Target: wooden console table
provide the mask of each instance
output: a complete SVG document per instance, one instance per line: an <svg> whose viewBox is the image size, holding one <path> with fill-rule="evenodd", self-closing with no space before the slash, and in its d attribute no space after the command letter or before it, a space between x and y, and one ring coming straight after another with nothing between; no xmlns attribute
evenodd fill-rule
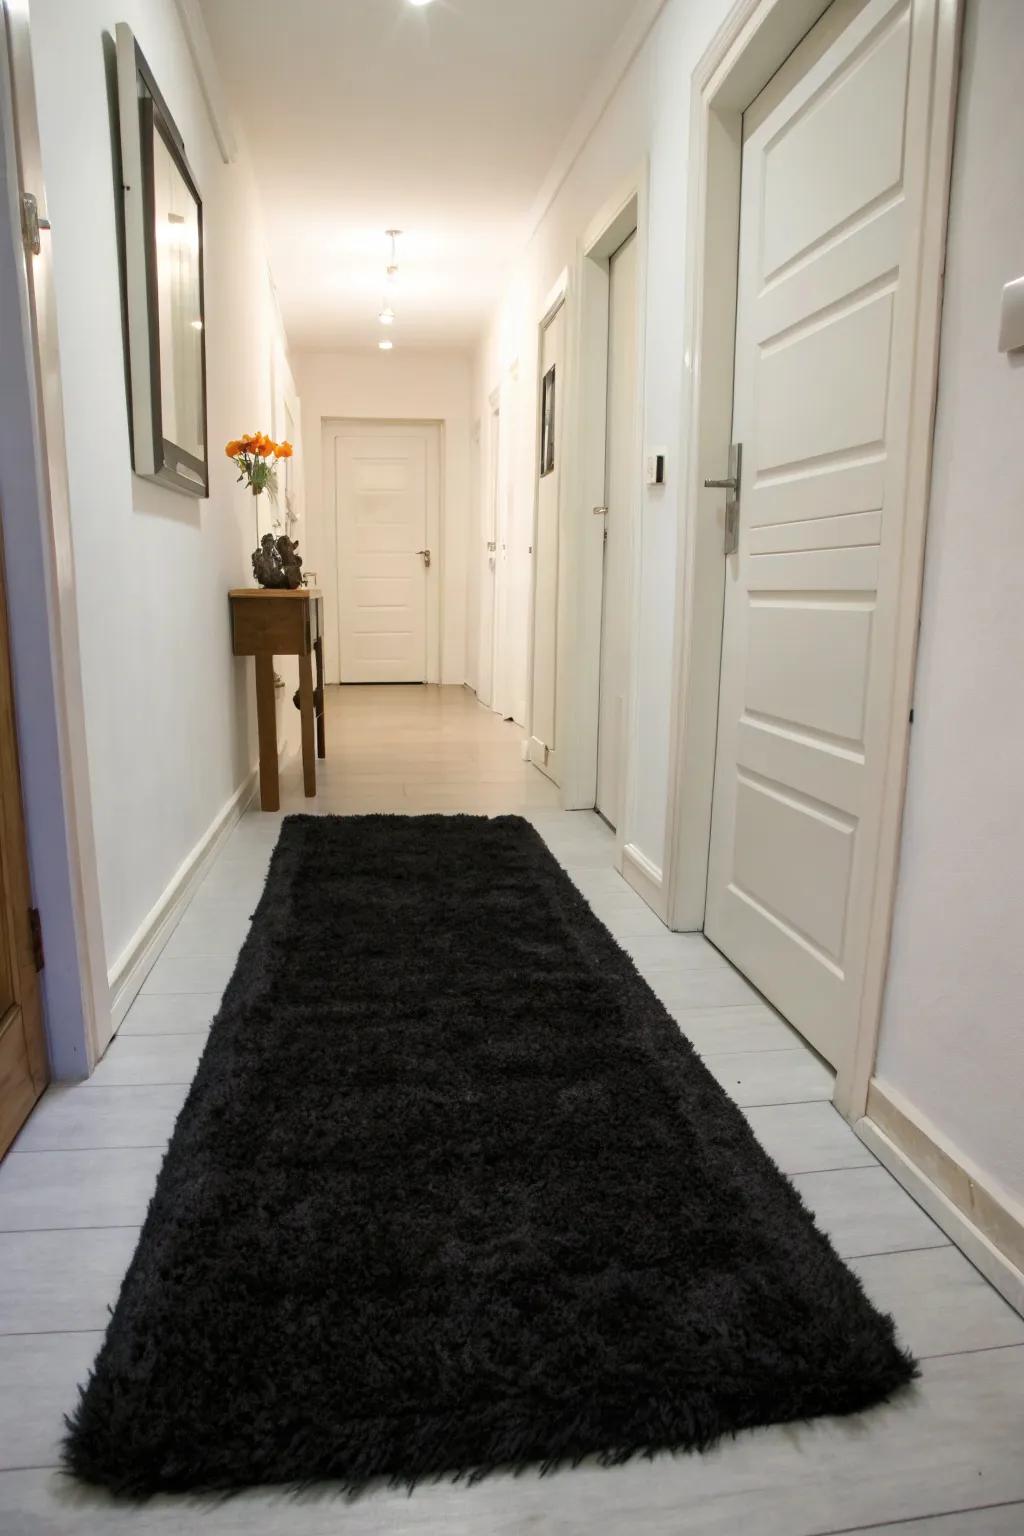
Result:
<svg viewBox="0 0 1024 1536"><path fill-rule="evenodd" d="M306 798L316 796L314 733L316 737L316 755L323 759L326 754L323 681L323 598L318 588L268 589L254 587L229 591L233 652L237 656L253 655L255 664L260 766L261 809L276 812L280 807L274 671L274 656L298 656L303 774ZM316 685L313 689L312 656L316 658Z"/></svg>

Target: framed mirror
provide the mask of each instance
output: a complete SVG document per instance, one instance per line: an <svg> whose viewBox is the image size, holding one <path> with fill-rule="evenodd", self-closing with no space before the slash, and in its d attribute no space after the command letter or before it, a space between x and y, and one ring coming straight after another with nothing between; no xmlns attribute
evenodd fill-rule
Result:
<svg viewBox="0 0 1024 1536"><path fill-rule="evenodd" d="M122 23L116 29L118 94L124 204L124 265L127 307L132 455L135 472L191 496L206 497L210 489L207 435L202 200L186 160L183 142L129 26Z"/></svg>

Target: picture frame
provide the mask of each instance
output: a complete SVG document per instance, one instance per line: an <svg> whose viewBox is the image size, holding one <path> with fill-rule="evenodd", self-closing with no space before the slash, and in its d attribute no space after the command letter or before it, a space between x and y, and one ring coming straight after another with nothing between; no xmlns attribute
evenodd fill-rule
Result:
<svg viewBox="0 0 1024 1536"><path fill-rule="evenodd" d="M556 365L552 364L542 378L540 474L542 478L555 470L556 456Z"/></svg>
<svg viewBox="0 0 1024 1536"><path fill-rule="evenodd" d="M116 28L117 83L124 206L124 250L132 460L134 472L186 495L203 498L209 495L202 200L187 160L183 140L129 26L120 22Z"/></svg>

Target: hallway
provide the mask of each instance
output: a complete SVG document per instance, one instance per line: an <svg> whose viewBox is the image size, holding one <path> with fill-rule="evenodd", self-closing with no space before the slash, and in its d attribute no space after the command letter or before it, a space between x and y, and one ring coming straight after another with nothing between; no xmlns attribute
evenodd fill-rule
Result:
<svg viewBox="0 0 1024 1536"><path fill-rule="evenodd" d="M560 812L551 782L522 760L523 732L479 706L467 689L401 687L328 689L329 756L315 802L304 801L297 759L286 767L283 811L519 814L531 821L786 1173L880 1308L894 1314L904 1342L921 1360L921 1381L901 1401L848 1421L829 1419L749 1433L702 1456L661 1456L606 1470L591 1463L550 1476L497 1474L475 1485L423 1484L411 1495L383 1488L342 1506L324 1494L247 1493L224 1502L157 1499L140 1507L116 1505L55 1471L61 1420L95 1354L141 1223L165 1147L259 896L281 819L249 809L220 852L101 1063L87 1083L51 1087L0 1170L0 1523L5 1536L92 1536L124 1529L134 1535L307 1536L343 1529L352 1536L513 1536L536 1529L548 1536L706 1536L746 1529L759 1536L814 1536L858 1530L892 1531L905 1520L922 1536L1010 1536L1024 1526L1024 1478L1019 1451L1024 1418L1024 1324L869 1153L831 1106L832 1075L702 936L670 934L613 868L614 838L595 814Z"/></svg>

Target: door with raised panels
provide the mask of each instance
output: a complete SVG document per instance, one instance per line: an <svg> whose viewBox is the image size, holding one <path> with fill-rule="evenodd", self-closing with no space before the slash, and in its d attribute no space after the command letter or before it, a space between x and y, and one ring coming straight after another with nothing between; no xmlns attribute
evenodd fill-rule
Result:
<svg viewBox="0 0 1024 1536"><path fill-rule="evenodd" d="M334 436L334 470L337 553L339 676L341 683L425 682L430 676L432 603L440 551L431 545L431 528L436 529L439 494L439 434L436 426L354 423L338 428Z"/></svg>
<svg viewBox="0 0 1024 1536"><path fill-rule="evenodd" d="M744 115L733 436L743 446L738 549L726 560L726 600L706 933L830 1062L841 1066L852 1049L864 960L886 752L903 515L902 494L912 361L915 294L908 274L924 168L922 124L927 120L926 70L914 67L910 0L837 0Z"/></svg>

